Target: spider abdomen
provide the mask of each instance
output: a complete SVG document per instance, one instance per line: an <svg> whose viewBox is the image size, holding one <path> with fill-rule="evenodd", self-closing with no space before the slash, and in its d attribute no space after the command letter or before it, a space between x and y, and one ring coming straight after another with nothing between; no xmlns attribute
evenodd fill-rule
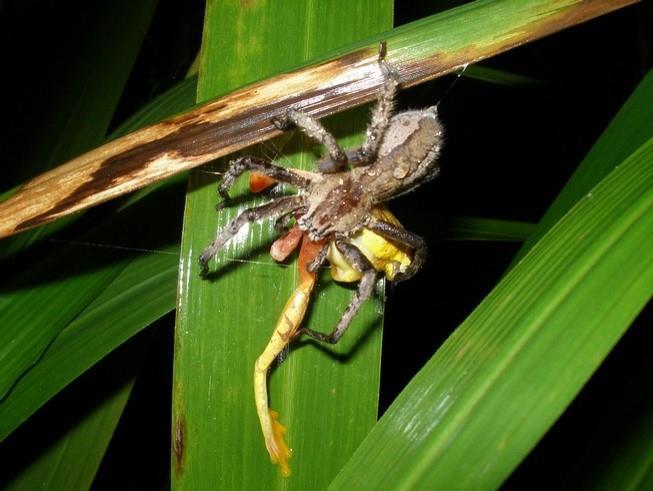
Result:
<svg viewBox="0 0 653 491"><path fill-rule="evenodd" d="M395 115L391 120L380 147L377 159L372 165L355 169L356 178L367 191L374 196L374 202L379 203L409 192L436 176L439 172L437 161L443 142L443 128L437 116L437 111L434 106L423 110L408 111Z"/></svg>

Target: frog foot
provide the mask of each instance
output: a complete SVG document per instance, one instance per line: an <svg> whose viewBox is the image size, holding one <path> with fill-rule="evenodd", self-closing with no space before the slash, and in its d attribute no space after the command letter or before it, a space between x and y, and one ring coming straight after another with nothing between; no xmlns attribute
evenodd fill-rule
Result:
<svg viewBox="0 0 653 491"><path fill-rule="evenodd" d="M283 477L289 477L291 472L288 461L292 455L292 451L288 446L284 439L287 428L278 421L278 413L273 410L269 410L270 420L271 418L272 434L267 437L265 441L267 449L269 453L272 462L279 465L281 473Z"/></svg>

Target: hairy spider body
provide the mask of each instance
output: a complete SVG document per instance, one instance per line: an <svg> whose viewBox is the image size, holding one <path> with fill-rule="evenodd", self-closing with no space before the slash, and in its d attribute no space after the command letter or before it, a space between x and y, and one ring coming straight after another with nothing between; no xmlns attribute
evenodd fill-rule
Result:
<svg viewBox="0 0 653 491"><path fill-rule="evenodd" d="M252 171L299 188L299 194L279 198L261 206L246 210L219 232L216 239L204 250L199 259L203 275L207 272L208 261L246 224L263 219L296 216L299 229L313 242L324 241L323 250L309 267L312 272L326 260L341 256L360 276L359 288L333 332L329 336L304 327L303 332L317 339L331 343L337 342L364 301L370 296L379 273L384 271L390 280L401 281L413 276L422 266L427 253L426 244L422 238L404 229L398 222L386 219L377 211L384 202L411 191L439 174L437 161L443 142L443 129L434 106L419 110L410 110L393 115L398 79L393 71L380 59L384 83L367 130L365 142L360 148L344 151L330 133L314 118L296 109L273 121L281 130L296 126L324 146L328 154L317 161L318 173L285 168L251 156L242 157L232 162L219 187L219 193L227 203L229 199L228 190L238 176L247 171ZM394 244L412 249L412 259L409 264L384 266L381 270L375 264L375 251L363 252L355 239L362 230L367 230Z"/></svg>
<svg viewBox="0 0 653 491"><path fill-rule="evenodd" d="M390 120L385 135L379 147L376 160L367 165L360 165L348 170L325 174L315 174L310 177L303 204L308 210L298 221L300 228L308 233L311 240L319 240L334 234L340 234L349 237L368 224L371 218L370 212L374 206L411 191L416 187L436 176L439 170L436 161L440 151L442 131L435 108L431 107L425 110L400 113Z"/></svg>

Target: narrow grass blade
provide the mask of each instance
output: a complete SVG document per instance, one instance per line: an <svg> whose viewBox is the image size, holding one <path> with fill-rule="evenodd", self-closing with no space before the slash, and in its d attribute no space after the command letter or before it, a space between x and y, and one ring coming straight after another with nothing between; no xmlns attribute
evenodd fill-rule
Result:
<svg viewBox="0 0 653 491"><path fill-rule="evenodd" d="M534 231L536 225L531 223L507 220L491 219L475 217L452 217L447 225L446 234L445 238L451 240L505 241L514 242L520 242L526 240Z"/></svg>
<svg viewBox="0 0 653 491"><path fill-rule="evenodd" d="M617 489L636 491L651 489L653 485L653 403L645 392L650 380L650 370L637 379L643 383L636 385L629 380L628 398L615 401L615 405L621 406L618 411L609 411L605 413L606 425L596 437L597 441L586 455L581 455L584 461L595 463L589 472L582 467L565 482L567 489L588 489L606 491ZM631 407L627 406L631 402L637 404Z"/></svg>
<svg viewBox="0 0 653 491"><path fill-rule="evenodd" d="M12 407L14 417L1 420L3 437L64 385L88 368L91 363L110 351L126 339L124 333L111 329L95 340L103 342L95 353L83 350L66 354L63 358L55 356L55 364L27 378L34 385L31 390L43 383L41 377L51 378L47 369L52 369L62 377L52 377L40 397L25 406L20 401L13 407L14 394L7 395L18 379L35 364L50 357L44 353L62 330L88 306L95 309L92 303L122 270L132 283L127 284L117 277L121 289L133 288L149 282L153 269L142 269L139 259L132 267L130 262L137 254L128 248L93 247L93 244L113 244L116 237L127 237L129 221L134 238L144 231L143 223L156 223L147 218L148 210L141 207L137 210L127 210L86 236L77 238L67 247L62 247L25 273L21 279L4 283L0 296L0 316L3 328L0 332L2 341L0 372L4 399L0 399L0 412L5 410L5 403ZM137 114L132 124L139 125L151 122L190 106L193 101L194 80L189 80L156 100L147 108ZM123 311L117 307L133 308L127 304L137 299L119 295L121 290L109 289L117 298L114 311L102 318L109 327L123 320L122 315L131 311ZM162 299L167 298L169 303L162 309L154 308L134 325L121 327L133 329L131 335L174 307L171 297L167 297L162 293ZM153 216L166 211L174 217L174 202L166 195L161 195L164 205L156 204L156 195L150 200L149 213ZM155 252L156 274L167 274L167 266ZM150 238L164 237L172 231L172 238L178 232L159 228ZM108 301L106 296L101 296L100 302ZM175 287L167 283L168 292ZM174 227L175 221L171 219L167 222ZM15 387L20 394L22 388ZM148 194L143 190L141 197Z"/></svg>
<svg viewBox="0 0 653 491"><path fill-rule="evenodd" d="M647 419L641 422L641 426L634 428L636 432L629 435L629 439L622 444L613 455L613 459L606 461L605 466L599 468L597 474L591 477L589 484L592 489L609 491L617 488L625 490L644 491L653 487L653 439L653 435L651 431L653 424L653 411L649 411Z"/></svg>
<svg viewBox="0 0 653 491"><path fill-rule="evenodd" d="M554 224L569 209L634 150L653 135L653 109L648 102L653 98L653 71L649 71L571 177L513 261L512 268ZM639 408L610 415L602 433L595 436L597 441L592 446L591 455L582 457L587 461L600 462L591 473L574 465L567 479L572 481L570 486L586 489L611 489L616 486L625 489L647 489L646 480L651 478L650 424L653 410ZM619 405L636 404L641 407L638 386L635 381L630 381L632 385L625 395L633 400L621 399Z"/></svg>
<svg viewBox="0 0 653 491"><path fill-rule="evenodd" d="M468 78L499 85L515 87L534 86L543 84L543 81L527 76L509 72L480 64L468 66L463 75Z"/></svg>
<svg viewBox="0 0 653 491"><path fill-rule="evenodd" d="M647 246L653 241L653 139L649 140L597 185L555 225L485 299L403 391L332 484L333 489L357 487L407 489L429 487L437 489L468 488L494 489L501 484L569 403L653 293L653 249Z"/></svg>
<svg viewBox="0 0 653 491"><path fill-rule="evenodd" d="M0 440L2 440L53 396L125 341L174 308L178 260L178 243L155 253L146 254L134 259L115 279L81 314L63 330L39 360L15 385L9 394L0 404Z"/></svg>
<svg viewBox="0 0 653 491"><path fill-rule="evenodd" d="M132 255L123 251L86 249L79 251L73 259L70 250L59 250L24 274L20 279L6 283L0 291L0 380L0 400L4 398L20 376L36 363L47 347L64 327L119 273ZM84 238L89 242L96 243L91 235Z"/></svg>
<svg viewBox="0 0 653 491"><path fill-rule="evenodd" d="M224 163L191 174L184 226L175 355L173 423L173 481L175 489L196 489L208 482L221 489L320 489L326 485L376 420L380 345L378 301L367 304L342 346L330 351L308 342L296 343L284 362L274 369L270 379L271 403L289 429L287 437L296 454L291 461L293 475L284 480L266 452L254 406L252 381L254 362L268 341L278 316L295 285L296 267L273 264L267 252L272 234L272 224L255 225L219 259L216 273L210 282L198 277L197 256L216 234L215 212L217 175L224 169ZM199 100L313 57L326 50L391 27L391 2L335 2L312 4L295 1L281 4L250 4L248 8L216 2L208 3L198 96ZM326 330L335 324L353 292L332 284L322 277L308 323ZM273 147L260 150L269 159L280 152L283 165L313 166L312 144L299 137L277 141ZM359 141L367 119L366 110L325 124L336 131L344 146ZM239 205L219 215L218 228L244 208L263 201L259 198L250 199L241 185L234 193Z"/></svg>
<svg viewBox="0 0 653 491"><path fill-rule="evenodd" d="M128 381L92 411L71 428L28 467L18 474L10 483L1 488L5 491L19 491L40 489L53 490L86 490L90 488L100 463L118 422L118 417L122 412L131 390L134 381Z"/></svg>
<svg viewBox="0 0 653 491"><path fill-rule="evenodd" d="M118 138L138 129L185 110L194 105L196 87L197 81L196 77L192 76L175 85L142 108L111 133L107 139L109 141ZM11 257L21 252L37 241L45 239L66 226L80 218L82 214L76 214L43 227L1 240L0 245L0 258ZM140 190L128 197L122 207L126 207L150 193L165 181L163 181ZM16 192L21 188L17 187L0 196L0 200L7 198ZM180 180L185 178L182 174L174 178Z"/></svg>

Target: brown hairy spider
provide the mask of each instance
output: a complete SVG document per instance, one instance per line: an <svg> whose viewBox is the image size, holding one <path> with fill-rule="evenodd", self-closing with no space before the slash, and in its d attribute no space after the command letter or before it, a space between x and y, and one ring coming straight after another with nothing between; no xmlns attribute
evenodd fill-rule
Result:
<svg viewBox="0 0 653 491"><path fill-rule="evenodd" d="M372 210L388 200L410 192L440 174L437 161L443 142L443 128L438 118L436 106L393 114L399 80L395 72L383 59L384 51L382 46L379 62L384 81L367 130L365 142L360 148L344 151L321 123L306 113L291 109L282 117L272 121L281 130L297 127L326 148L328 154L317 161L317 173L281 167L249 155L232 161L219 187L219 193L225 200L223 204L229 200L228 190L238 176L247 171L254 171L298 188L300 194L278 198L264 205L247 209L220 231L217 237L202 253L199 259L202 276L208 272L208 262L245 224L269 218L297 217L297 226L313 241L324 241L324 245L308 268L312 273L326 260L330 246L334 246L361 277L358 289L332 333L328 335L304 328L300 331L318 340L334 344L339 340L364 301L371 296L379 272L373 265L374 258L368 257L350 240L364 227L393 243L413 249L412 262L406 267L395 266L395 274L389 275L393 281L402 281L411 277L423 266L427 253L425 241L419 236L380 218Z"/></svg>

